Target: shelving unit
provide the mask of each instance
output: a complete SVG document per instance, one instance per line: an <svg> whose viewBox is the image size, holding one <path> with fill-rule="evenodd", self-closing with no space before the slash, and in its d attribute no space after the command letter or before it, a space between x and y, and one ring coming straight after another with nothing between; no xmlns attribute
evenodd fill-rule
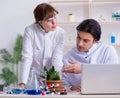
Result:
<svg viewBox="0 0 120 98"><path fill-rule="evenodd" d="M50 3L62 3L67 2L65 3L76 2L88 2L90 0L49 0Z"/></svg>
<svg viewBox="0 0 120 98"><path fill-rule="evenodd" d="M116 33L115 34L117 37L116 41L117 49L117 51L119 46L120 48L120 21L118 21L112 20L112 12L117 11L119 11L120 13L120 0L49 0L50 4L54 6L59 12L59 25L63 28L65 29L66 33L65 47L65 51L72 47L76 45L76 27L79 23L85 19L90 18L96 19L101 25L102 31L102 35L101 40L106 43L108 44L112 44L110 42L110 37L112 33ZM68 19L68 14L69 14L72 13L74 15L75 21L71 22Z"/></svg>
<svg viewBox="0 0 120 98"><path fill-rule="evenodd" d="M112 12L119 11L120 11L120 1L118 0L103 0L105 1L101 0L93 0L92 3L92 7L91 12L93 13L91 13L93 18L98 20L101 21L110 22L114 22L112 19ZM103 19L104 20L101 19L102 17Z"/></svg>
<svg viewBox="0 0 120 98"><path fill-rule="evenodd" d="M102 36L102 40L108 44L112 44L110 42L110 37L112 33L115 33L116 37L116 43L119 47L120 41L120 36L119 38L120 34L120 30L119 26L120 24L120 20L118 21L113 20L112 17L112 13L115 12L120 12L120 0L92 0L91 7L91 12L92 18L93 18L99 21L101 25L103 33Z"/></svg>
<svg viewBox="0 0 120 98"><path fill-rule="evenodd" d="M59 25L63 28L64 28L66 32L66 36L65 44L64 48L65 47L64 51L65 51L72 47L76 45L76 27L80 22L81 21L84 19L89 18L89 1L87 0L50 0L50 2L49 0L50 4L54 6L59 12ZM76 21L71 22L68 20L69 14L73 14L74 16L74 20Z"/></svg>

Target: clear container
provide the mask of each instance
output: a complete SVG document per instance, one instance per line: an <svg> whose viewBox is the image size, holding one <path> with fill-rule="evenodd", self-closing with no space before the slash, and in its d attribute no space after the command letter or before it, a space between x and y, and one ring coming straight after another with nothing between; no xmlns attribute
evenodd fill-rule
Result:
<svg viewBox="0 0 120 98"><path fill-rule="evenodd" d="M27 94L30 95L40 95L42 92L40 88L40 86L37 76L37 72L36 74L35 70L32 69L31 74L31 76L30 81L27 82L29 82L27 86Z"/></svg>

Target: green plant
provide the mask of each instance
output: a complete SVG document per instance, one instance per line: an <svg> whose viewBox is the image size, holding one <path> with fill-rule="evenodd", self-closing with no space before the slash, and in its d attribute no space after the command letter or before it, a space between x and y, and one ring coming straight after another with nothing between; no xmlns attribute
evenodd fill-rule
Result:
<svg viewBox="0 0 120 98"><path fill-rule="evenodd" d="M56 71L54 66L53 66L49 69L48 70L45 66L44 69L44 74L42 76L46 81L43 80L44 85L54 85L52 84L57 85L59 86L55 87L51 87L49 88L50 92L55 92L53 91L59 92L63 92L64 89L63 84L64 80L62 80L61 81L59 72Z"/></svg>
<svg viewBox="0 0 120 98"><path fill-rule="evenodd" d="M17 76L14 74L15 73L11 71L8 67L4 67L2 70L2 74L1 72L0 77L4 82L4 86L9 86L10 84L14 84L17 80Z"/></svg>
<svg viewBox="0 0 120 98"><path fill-rule="evenodd" d="M56 71L53 65L50 69L47 69L45 66L44 69L45 75L42 75L43 78L47 77L46 78L46 80L60 80L60 77L59 72Z"/></svg>
<svg viewBox="0 0 120 98"><path fill-rule="evenodd" d="M8 50L4 49L0 49L0 63L5 64L11 64L12 65L12 69L14 72L14 64L18 64L19 62L20 60L21 62L22 55L21 51L22 53L22 45L23 39L22 35L19 35L19 33L16 39L15 45L12 55Z"/></svg>
<svg viewBox="0 0 120 98"><path fill-rule="evenodd" d="M16 73L16 77L18 73L17 74L18 70L17 66L16 66L17 69L15 71L14 66L17 65L19 65L17 64L21 61L22 57L22 45L23 39L22 35L18 34L16 40L15 45L13 51L13 53L11 53L6 49L0 49L0 63L7 65L11 65L12 69L12 73L11 74L7 74L9 76L7 77L12 77L13 74L13 78L14 77ZM3 69L4 71L2 75L2 80L3 78L5 82L6 81L7 82L6 73L4 72L10 73L10 70L9 70L5 68L5 70L3 67L2 71ZM13 79L12 78L11 81L13 80L13 83L15 83ZM6 75L3 75L4 74Z"/></svg>

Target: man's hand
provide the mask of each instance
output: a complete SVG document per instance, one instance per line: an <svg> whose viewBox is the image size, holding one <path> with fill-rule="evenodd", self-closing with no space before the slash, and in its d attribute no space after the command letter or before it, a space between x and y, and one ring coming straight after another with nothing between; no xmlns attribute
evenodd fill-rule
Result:
<svg viewBox="0 0 120 98"><path fill-rule="evenodd" d="M81 87L79 83L78 85L72 86L71 89L72 91L76 91L80 92L81 91Z"/></svg>
<svg viewBox="0 0 120 98"><path fill-rule="evenodd" d="M77 74L81 72L81 65L79 63L75 62L69 62L71 63L67 66L63 67L62 72L71 73L76 73Z"/></svg>

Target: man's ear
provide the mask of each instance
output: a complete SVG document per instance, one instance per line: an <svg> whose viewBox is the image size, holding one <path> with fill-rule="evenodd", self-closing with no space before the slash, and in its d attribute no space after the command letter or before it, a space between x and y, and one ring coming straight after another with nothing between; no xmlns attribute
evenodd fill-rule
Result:
<svg viewBox="0 0 120 98"><path fill-rule="evenodd" d="M94 39L94 43L97 43L99 41L96 39Z"/></svg>

